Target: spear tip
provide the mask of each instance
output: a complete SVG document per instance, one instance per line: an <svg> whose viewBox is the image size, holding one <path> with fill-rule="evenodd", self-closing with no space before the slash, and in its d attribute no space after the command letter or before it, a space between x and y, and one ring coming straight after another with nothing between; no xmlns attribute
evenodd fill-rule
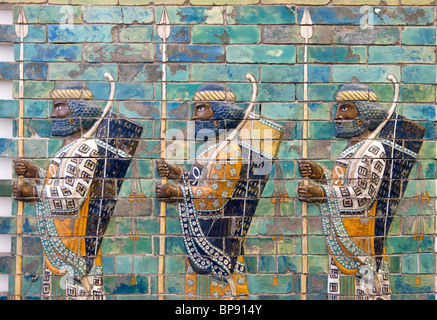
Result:
<svg viewBox="0 0 437 320"><path fill-rule="evenodd" d="M164 40L168 38L170 35L170 21L167 13L165 8L163 8L163 9L160 20L159 25L157 28L157 32L159 37Z"/></svg>
<svg viewBox="0 0 437 320"><path fill-rule="evenodd" d="M22 39L27 36L29 28L28 28L26 16L24 10L22 6L18 17L17 20L15 28L16 35L21 39Z"/></svg>
<svg viewBox="0 0 437 320"><path fill-rule="evenodd" d="M304 13L302 17L301 23L300 34L303 38L307 40L311 38L313 35L313 29L312 25L313 23L309 12L307 8L305 8Z"/></svg>

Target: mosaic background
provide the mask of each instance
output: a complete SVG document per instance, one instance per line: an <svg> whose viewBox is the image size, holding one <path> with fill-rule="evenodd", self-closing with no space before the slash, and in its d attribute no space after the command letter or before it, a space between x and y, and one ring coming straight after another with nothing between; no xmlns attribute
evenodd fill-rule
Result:
<svg viewBox="0 0 437 320"><path fill-rule="evenodd" d="M124 114L143 126L142 140L135 153L140 175L135 177L130 168L119 195L118 203L102 244L105 291L108 299L158 299L158 265L160 233L160 204L155 198L155 184L159 181L154 160L161 158L161 128L164 120L168 131L179 129L185 132L191 115L193 94L203 84L213 82L225 83L233 90L240 104L248 104L252 88L245 78L246 73L252 73L258 81L257 112L287 128L277 155L283 171L283 183L290 198L280 203L281 213L276 216L272 199L275 181L273 172L260 201L245 243L249 299L326 299L328 263L327 250L321 227L319 208L309 203L307 217L302 217L302 203L296 199L297 184L302 181L297 168L297 160L301 158L303 141L304 40L300 34L301 21L305 7L311 15L314 33L308 43L308 96L309 100L308 157L330 167L346 145L344 141L335 138L331 112L336 91L355 77L372 88L387 109L393 98L393 86L385 77L392 73L400 82L400 113L428 129L419 157L424 177L413 168L407 190L394 219L386 245L389 261L392 299L435 299L436 288L435 217L434 202L435 198L436 42L436 1L310 1L250 0L236 1L182 0L157 1L107 0L82 1L52 0L48 1L1 1L0 6L16 22L20 8L24 9L30 30L24 41L24 156L45 167L62 142L50 137L50 91L62 81L82 81L91 89L96 102L103 106L111 89L104 77L105 72L112 74L116 82L116 93L113 110ZM33 207L25 203L22 228L23 258L20 296L15 289L17 221L17 201L11 200L13 176L8 172L0 182L0 195L5 202L12 201L11 211L0 214L0 238L6 245L0 256L1 299L40 299L43 256ZM11 97L0 100L0 116L5 124L13 123L13 135L0 139L0 156L6 173L12 159L18 157L17 131L20 45L13 24L0 24L0 47L13 48L15 61L0 61L0 83L11 91ZM165 238L165 299L184 299L185 256L179 221L175 206L167 206ZM164 5L171 23L171 33L167 41L167 118L161 118L162 94L162 41L156 30ZM183 160L190 154L192 146L177 138L183 151L171 156ZM418 187L427 189L431 201L416 201L414 197ZM145 197L129 202L132 189L139 186ZM413 239L416 230L424 230L423 239ZM303 247L303 235L309 235L307 248ZM303 256L307 256L307 270L303 269Z"/></svg>

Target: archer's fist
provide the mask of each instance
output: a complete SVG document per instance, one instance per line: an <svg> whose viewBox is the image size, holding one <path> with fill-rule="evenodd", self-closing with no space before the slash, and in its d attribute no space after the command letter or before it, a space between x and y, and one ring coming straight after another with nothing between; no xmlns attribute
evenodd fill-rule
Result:
<svg viewBox="0 0 437 320"><path fill-rule="evenodd" d="M37 178L38 176L38 171L37 166L33 164L29 161L19 159L21 160L14 160L13 164L16 174L21 177L32 178Z"/></svg>

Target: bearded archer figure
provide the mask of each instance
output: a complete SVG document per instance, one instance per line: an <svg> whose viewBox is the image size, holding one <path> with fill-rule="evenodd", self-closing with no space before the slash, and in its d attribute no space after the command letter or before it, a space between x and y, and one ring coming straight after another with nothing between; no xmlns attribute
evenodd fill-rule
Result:
<svg viewBox="0 0 437 320"><path fill-rule="evenodd" d="M299 200L318 204L322 215L322 226L330 258L330 268L328 280L328 299L390 299L389 269L385 253L384 245L393 216L405 190L408 180L408 176L417 158L425 132L425 128L395 113L389 115L385 108L379 105L375 93L364 84L352 83L341 88L336 96L337 106L335 118L335 137L348 139L347 146L336 161L332 172L312 161L300 161L299 170L302 176L311 179L318 184L298 185ZM381 130L377 139L373 137L376 129Z"/></svg>
<svg viewBox="0 0 437 320"><path fill-rule="evenodd" d="M257 127L261 130L271 130L277 140L282 136L283 128L265 119L261 122L253 113L242 128L238 139L220 141L220 133L227 130L234 130L245 121L245 110L236 104L234 93L224 86L216 84L207 84L198 89L194 97L196 103L192 119L195 123L195 138L202 140L206 135L214 139L197 157L189 172L181 166L161 160L157 163L158 174L162 177L173 179L175 183L156 184L156 193L158 200L177 203L188 263L185 286L187 299L205 298L220 299L247 299L248 290L245 272L243 244L253 216L271 169L272 159L276 153L278 140L274 148L256 148L251 139L250 128Z"/></svg>
<svg viewBox="0 0 437 320"><path fill-rule="evenodd" d="M130 158L134 153L143 128L125 118L116 115L109 111L102 115L102 109L92 101L93 95L87 87L78 83L63 83L52 91L53 106L51 115L52 121L52 136L64 138L64 143L51 160L47 170L27 160L18 160L13 164L16 174L28 180L15 182L13 188L14 198L21 201L34 202L36 208L37 224L44 255L44 267L42 299L104 299L100 244L116 202L115 197L121 185L121 180L124 176L130 163ZM98 120L95 137L82 138L87 130L93 127Z"/></svg>

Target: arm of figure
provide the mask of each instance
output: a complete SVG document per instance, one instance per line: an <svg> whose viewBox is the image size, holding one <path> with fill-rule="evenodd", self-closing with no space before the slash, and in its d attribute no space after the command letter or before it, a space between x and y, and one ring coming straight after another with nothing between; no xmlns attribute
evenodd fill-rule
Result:
<svg viewBox="0 0 437 320"><path fill-rule="evenodd" d="M155 187L156 195L158 201L169 203L175 203L183 201L181 186L170 183L164 183L158 182Z"/></svg>
<svg viewBox="0 0 437 320"><path fill-rule="evenodd" d="M30 161L22 159L18 159L20 160L14 160L13 164L14 170L17 175L21 177L29 178L33 179L34 178L39 178L39 173L38 175L39 170L39 166L35 164Z"/></svg>
<svg viewBox="0 0 437 320"><path fill-rule="evenodd" d="M14 181L13 186L13 195L14 199L25 202L29 202L40 201L37 188L35 185L27 182L19 181Z"/></svg>
<svg viewBox="0 0 437 320"><path fill-rule="evenodd" d="M326 169L323 166L319 165L313 161L305 160L300 160L302 161L298 161L298 168L300 173L303 178L309 178L323 184L326 184L327 182L325 174Z"/></svg>
<svg viewBox="0 0 437 320"><path fill-rule="evenodd" d="M82 206L83 202L87 199L92 181L97 165L97 159L98 151L96 143L91 140L80 145L72 157L67 159L61 159L60 167L62 168L62 161L66 161L64 172L60 172L55 179L47 179L44 188L44 196L49 200L52 212L62 214L75 212Z"/></svg>
<svg viewBox="0 0 437 320"><path fill-rule="evenodd" d="M344 183L341 185L332 184L328 186L323 186L325 192L331 200L336 202L340 213L364 213L374 202L377 194L382 182L382 179L386 164L384 149L381 143L374 141L366 150L362 157L350 160L346 175L343 179ZM349 172L351 167L356 167L358 169L353 172Z"/></svg>
<svg viewBox="0 0 437 320"><path fill-rule="evenodd" d="M40 200L37 185L40 182L38 178L43 177L45 172L42 168L30 161L22 159L17 159L19 160L14 160L13 165L15 173L20 177L24 177L28 181L18 180L13 182L13 195L14 199L25 202L32 202Z"/></svg>
<svg viewBox="0 0 437 320"><path fill-rule="evenodd" d="M174 180L180 179L182 178L183 170L183 168L179 165L166 162L165 160L160 159L156 161L157 170L160 177L163 178L176 179Z"/></svg>
<svg viewBox="0 0 437 320"><path fill-rule="evenodd" d="M299 183L298 188L298 199L301 201L319 204L326 200L326 194L323 188L320 186L313 184L310 183L306 185L302 184L304 183Z"/></svg>

